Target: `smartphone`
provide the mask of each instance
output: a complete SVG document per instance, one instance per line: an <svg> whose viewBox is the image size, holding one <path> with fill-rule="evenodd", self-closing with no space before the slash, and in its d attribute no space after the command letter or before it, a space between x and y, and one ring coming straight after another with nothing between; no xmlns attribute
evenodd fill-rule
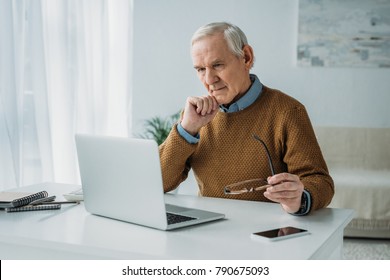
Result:
<svg viewBox="0 0 390 280"><path fill-rule="evenodd" d="M277 228L265 231L257 232L251 234L252 239L274 241L286 239L288 238L301 236L309 234L309 232L305 229L298 228L290 226L286 226L288 227Z"/></svg>

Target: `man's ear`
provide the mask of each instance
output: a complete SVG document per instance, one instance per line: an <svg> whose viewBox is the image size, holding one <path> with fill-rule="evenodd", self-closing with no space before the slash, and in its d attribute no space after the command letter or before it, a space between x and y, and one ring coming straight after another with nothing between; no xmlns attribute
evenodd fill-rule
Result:
<svg viewBox="0 0 390 280"><path fill-rule="evenodd" d="M249 70L250 69L251 69L253 65L254 61L254 55L252 47L250 45L246 45L243 47L244 57L244 61Z"/></svg>

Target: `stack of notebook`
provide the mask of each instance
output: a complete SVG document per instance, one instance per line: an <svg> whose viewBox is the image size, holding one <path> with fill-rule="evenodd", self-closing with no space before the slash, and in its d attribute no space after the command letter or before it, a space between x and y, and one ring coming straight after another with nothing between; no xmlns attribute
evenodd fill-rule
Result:
<svg viewBox="0 0 390 280"><path fill-rule="evenodd" d="M48 197L48 193L45 191L41 191L36 193L14 192L0 192L0 208L4 208L6 212L36 211L37 210L53 210L61 208L61 204L57 203L52 203L55 197ZM47 203L52 202L49 204Z"/></svg>

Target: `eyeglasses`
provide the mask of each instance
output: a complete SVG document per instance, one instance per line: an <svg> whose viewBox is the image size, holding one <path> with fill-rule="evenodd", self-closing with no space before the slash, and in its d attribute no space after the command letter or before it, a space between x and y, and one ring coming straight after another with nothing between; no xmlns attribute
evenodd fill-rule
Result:
<svg viewBox="0 0 390 280"><path fill-rule="evenodd" d="M250 179L248 180L242 181L235 183L229 185L224 188L224 192L225 194L234 195L264 190L268 187L269 187L267 180L263 179ZM261 143L263 146L266 152L272 176L273 175L275 175L275 172L271 157L268 149L265 143L261 140L259 136L255 135L253 135L254 139Z"/></svg>

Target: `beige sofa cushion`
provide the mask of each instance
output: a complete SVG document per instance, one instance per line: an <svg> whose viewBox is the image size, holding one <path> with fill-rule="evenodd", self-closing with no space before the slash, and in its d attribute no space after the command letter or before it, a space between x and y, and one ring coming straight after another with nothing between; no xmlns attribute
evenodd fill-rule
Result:
<svg viewBox="0 0 390 280"><path fill-rule="evenodd" d="M377 170L390 171L390 128L363 128L329 127L316 127L315 131L324 156L329 167L334 170L339 168L350 169Z"/></svg>
<svg viewBox="0 0 390 280"><path fill-rule="evenodd" d="M354 209L356 213L355 217L347 227L345 231L345 236L363 237L390 238L390 128L353 128L331 127L316 127L315 131L325 159L335 183L335 195L329 207Z"/></svg>
<svg viewBox="0 0 390 280"><path fill-rule="evenodd" d="M349 208L355 210L355 219L347 226L345 234L347 236L361 237L390 238L390 172L383 171L361 170L334 170L331 174L335 182L336 188L336 193L329 207L338 208Z"/></svg>

